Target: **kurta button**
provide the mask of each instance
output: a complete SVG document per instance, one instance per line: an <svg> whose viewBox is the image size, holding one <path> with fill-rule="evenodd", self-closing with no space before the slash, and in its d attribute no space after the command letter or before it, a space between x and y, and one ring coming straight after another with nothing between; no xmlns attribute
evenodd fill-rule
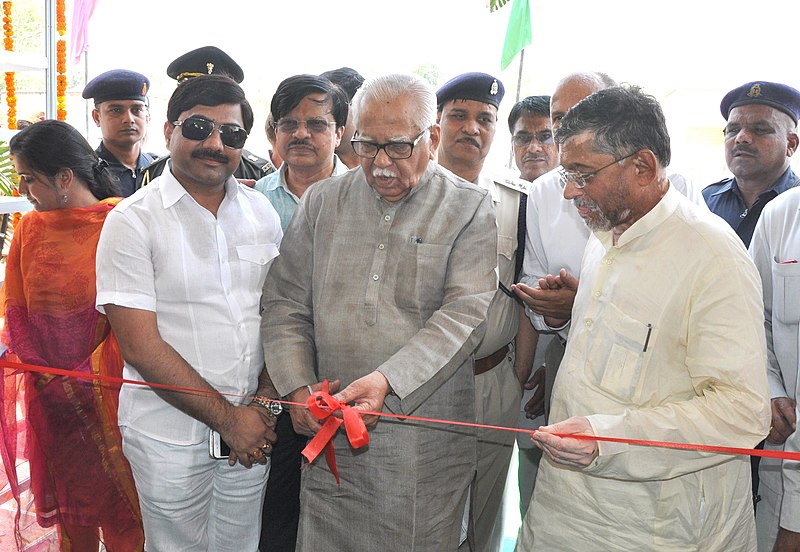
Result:
<svg viewBox="0 0 800 552"><path fill-rule="evenodd" d="M379 280L379 275L377 274L373 274L372 279L375 281Z"/></svg>
<svg viewBox="0 0 800 552"><path fill-rule="evenodd" d="M379 244L379 247L378 245L379 250L383 250L385 249L385 245L383 244Z"/></svg>
<svg viewBox="0 0 800 552"><path fill-rule="evenodd" d="M391 216L389 215L385 215L384 218L384 220L388 222L389 221L391 220Z"/></svg>
<svg viewBox="0 0 800 552"><path fill-rule="evenodd" d="M591 327L593 323L594 322L590 319L586 319L585 322L585 326L587 327Z"/></svg>
<svg viewBox="0 0 800 552"><path fill-rule="evenodd" d="M601 293L600 291L595 291L593 295L594 295L595 298L600 298L602 294Z"/></svg>

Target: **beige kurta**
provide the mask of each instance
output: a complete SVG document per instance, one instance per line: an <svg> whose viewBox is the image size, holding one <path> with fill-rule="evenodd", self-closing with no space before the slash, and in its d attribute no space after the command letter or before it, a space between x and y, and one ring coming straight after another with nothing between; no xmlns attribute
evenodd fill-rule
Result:
<svg viewBox="0 0 800 552"><path fill-rule="evenodd" d="M483 321L496 287L496 229L491 203L487 193L430 163L421 180L406 198L393 204L382 201L368 185L360 168L316 185L307 191L285 235L279 260L270 271L264 290L262 326L267 369L281 395L325 378L342 380L342 387L378 368L388 379L396 396L387 397L385 408L394 412L465 421L474 420L472 353L483 335ZM368 447L352 452L343 434L336 436L337 463L342 480L339 488L322 459L303 472L298 550L406 550L440 552L457 549L466 492L475 470L475 437L468 429L383 419L371 433Z"/></svg>
<svg viewBox="0 0 800 552"><path fill-rule="evenodd" d="M591 237L584 256L567 348L553 391L552 422L575 416L588 416L597 435L751 448L767 434L770 418L766 378L766 352L759 276L740 241L720 218L700 210L671 188L657 206L623 233L616 247L611 244L611 233L598 233ZM586 470L572 470L543 460L517 550L631 550L721 552L756 550L748 457L601 443L599 456Z"/></svg>

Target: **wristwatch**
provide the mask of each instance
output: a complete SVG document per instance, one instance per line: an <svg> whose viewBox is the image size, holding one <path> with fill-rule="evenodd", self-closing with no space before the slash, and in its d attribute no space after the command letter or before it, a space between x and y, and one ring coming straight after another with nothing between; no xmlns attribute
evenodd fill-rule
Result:
<svg viewBox="0 0 800 552"><path fill-rule="evenodd" d="M268 414L272 416L277 418L284 410L283 405L281 402L264 397L259 396L255 396L253 399L251 404L254 403L262 407L267 410Z"/></svg>

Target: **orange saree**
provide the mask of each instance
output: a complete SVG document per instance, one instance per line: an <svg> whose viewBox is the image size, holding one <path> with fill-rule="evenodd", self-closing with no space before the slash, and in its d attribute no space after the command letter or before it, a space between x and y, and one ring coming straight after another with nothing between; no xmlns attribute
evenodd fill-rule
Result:
<svg viewBox="0 0 800 552"><path fill-rule="evenodd" d="M120 385L86 379L4 369L0 416L0 453L17 507L14 530L18 547L24 546L41 527L58 527L61 536L65 527L100 528L107 550L142 550L143 534L137 496L128 462L123 455L116 413ZM95 309L95 253L103 221L120 198L108 198L90 207L29 213L20 220L10 248L0 301L5 320L1 343L8 348L3 359L97 375L121 376L123 358L106 318ZM20 496L25 487L26 460L30 470L30 492L33 497L36 524L27 515L20 521L25 505Z"/></svg>

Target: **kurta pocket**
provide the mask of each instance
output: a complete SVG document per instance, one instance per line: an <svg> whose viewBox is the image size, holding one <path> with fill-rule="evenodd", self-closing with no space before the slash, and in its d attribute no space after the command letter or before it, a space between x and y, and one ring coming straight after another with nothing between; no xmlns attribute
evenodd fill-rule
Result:
<svg viewBox="0 0 800 552"><path fill-rule="evenodd" d="M409 244L401 254L400 263L400 269L403 273L402 277L398 277L396 292L396 303L401 307L428 311L435 310L442 304L451 245L429 244Z"/></svg>
<svg viewBox="0 0 800 552"><path fill-rule="evenodd" d="M594 361L586 364L585 371L589 380L601 389L627 402L635 402L640 393L640 385L644 372L646 349L653 346L655 339L655 328L629 316L613 305L608 305L603 317L594 322L591 356Z"/></svg>
<svg viewBox="0 0 800 552"><path fill-rule="evenodd" d="M773 288L773 314L774 318L781 322L788 324L797 324L800 320L800 264L796 263L779 263L773 260L772 269L774 285Z"/></svg>

